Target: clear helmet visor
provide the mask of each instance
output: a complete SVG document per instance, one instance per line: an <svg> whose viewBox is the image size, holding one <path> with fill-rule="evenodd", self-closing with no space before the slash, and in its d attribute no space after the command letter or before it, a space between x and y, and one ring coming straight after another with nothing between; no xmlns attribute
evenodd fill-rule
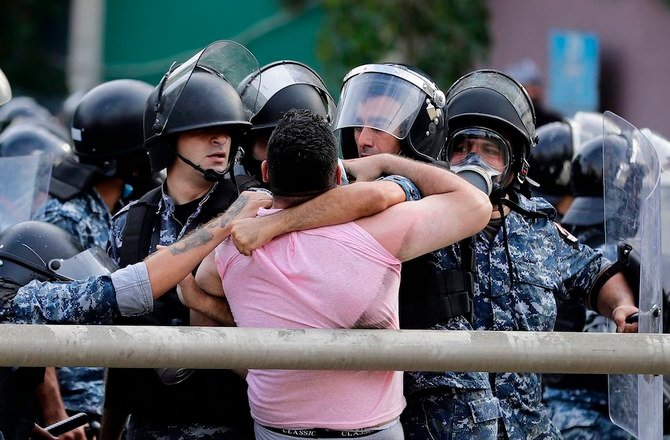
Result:
<svg viewBox="0 0 670 440"><path fill-rule="evenodd" d="M247 48L236 42L228 40L222 40L212 43L183 63L170 69L166 74L159 85L159 91L157 115L157 134L161 134L166 127L173 109L196 67L209 72L223 78L237 89L242 82L254 72L259 70L258 62ZM245 106L245 112L249 120L252 115L253 101L257 95L247 97L250 107Z"/></svg>
<svg viewBox="0 0 670 440"><path fill-rule="evenodd" d="M93 247L67 259L55 259L48 262L49 269L63 279L72 281L85 279L92 276L99 276L108 275L118 269L116 263L109 257L105 251L98 247Z"/></svg>
<svg viewBox="0 0 670 440"><path fill-rule="evenodd" d="M366 127L387 133L398 139L404 139L408 134L427 96L419 87L399 77L380 72L365 72L348 78L343 86L337 112L333 126L334 131L345 128Z"/></svg>
<svg viewBox="0 0 670 440"><path fill-rule="evenodd" d="M328 115L330 122L335 117L336 109L335 103L322 79L310 68L302 64L291 61L282 61L267 66L260 71L251 75L239 86L239 92L245 107L251 109L253 115L259 112L272 97L285 88L297 84L305 84L310 85L322 92L328 101Z"/></svg>
<svg viewBox="0 0 670 440"><path fill-rule="evenodd" d="M504 138L493 131L481 128L459 130L448 141L447 145L448 159L451 166L461 166L476 159L472 156L477 156L478 160L482 162L500 175L506 174L510 167L511 157L511 146Z"/></svg>

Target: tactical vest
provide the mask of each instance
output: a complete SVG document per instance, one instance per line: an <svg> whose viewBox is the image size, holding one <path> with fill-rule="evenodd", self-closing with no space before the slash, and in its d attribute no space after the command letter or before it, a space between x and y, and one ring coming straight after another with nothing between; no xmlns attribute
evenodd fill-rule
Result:
<svg viewBox="0 0 670 440"><path fill-rule="evenodd" d="M245 380L230 370L197 370L183 382L170 385L163 384L154 369L109 369L106 385L105 407L121 407L139 417L157 422L182 423L198 422L219 424L241 428L250 428L252 423L249 414ZM152 241L156 242L160 231L160 215L158 209L162 194L160 186L149 192L129 208L120 251L120 267L141 261L149 254ZM178 299L174 289L154 302L154 313L141 317L125 318L119 323L133 325L188 325L188 310ZM202 206L199 216L190 223L189 231L205 223L225 211L237 197L237 190L232 182L226 180L221 182Z"/></svg>
<svg viewBox="0 0 670 440"><path fill-rule="evenodd" d="M402 263L400 290L400 327L404 329L427 329L439 323L444 323L450 319L461 315L469 319L471 318L474 275L474 255L473 248L474 242L471 237L460 242L462 262L460 269L442 270L432 260L434 256L430 253Z"/></svg>

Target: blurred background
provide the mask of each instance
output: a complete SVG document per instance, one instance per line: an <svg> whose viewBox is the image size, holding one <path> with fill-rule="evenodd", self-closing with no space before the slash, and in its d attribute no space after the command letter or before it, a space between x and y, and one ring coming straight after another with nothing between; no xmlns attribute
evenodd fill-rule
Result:
<svg viewBox="0 0 670 440"><path fill-rule="evenodd" d="M0 11L0 66L11 82L15 97L28 94L55 113L69 96L73 100L101 81L133 77L156 85L173 61L182 62L214 40L231 39L246 45L257 57L260 65L280 59L292 59L311 65L326 81L333 96L337 98L343 75L351 68L367 62L398 61L417 66L431 75L445 91L460 75L474 68L489 67L509 72L522 81L547 110L569 117L576 111L613 111L639 127L648 127L670 137L666 106L670 99L670 88L667 84L670 61L667 50L670 39L670 0L564 0L560 1L497 0L249 0L245 1L197 0L2 0Z"/></svg>

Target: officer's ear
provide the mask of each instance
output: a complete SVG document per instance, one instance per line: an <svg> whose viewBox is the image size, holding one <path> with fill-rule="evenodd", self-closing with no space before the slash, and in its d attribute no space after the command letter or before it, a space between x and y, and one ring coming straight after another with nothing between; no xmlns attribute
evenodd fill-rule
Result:
<svg viewBox="0 0 670 440"><path fill-rule="evenodd" d="M334 176L336 185L339 186L342 184L342 168L339 166L338 165L335 169L335 174Z"/></svg>
<svg viewBox="0 0 670 440"><path fill-rule="evenodd" d="M269 183L268 170L267 160L263 160L261 164L261 173L262 179L264 183Z"/></svg>

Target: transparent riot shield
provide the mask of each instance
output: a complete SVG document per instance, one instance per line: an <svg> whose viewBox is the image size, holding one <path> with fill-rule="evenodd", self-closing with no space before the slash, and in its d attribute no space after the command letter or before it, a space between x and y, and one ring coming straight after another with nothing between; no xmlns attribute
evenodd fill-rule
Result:
<svg viewBox="0 0 670 440"><path fill-rule="evenodd" d="M9 157L0 157L0 233L10 226L22 221L30 220L43 212L48 195L53 159L53 155L41 153L33 155Z"/></svg>
<svg viewBox="0 0 670 440"><path fill-rule="evenodd" d="M170 69L164 76L159 85L159 95L157 105L157 115L154 130L155 135L160 135L166 127L171 114L180 95L196 67L208 71L225 79L237 90L243 80L253 73L259 71L259 65L255 57L247 48L236 42L228 40L221 40L212 43L183 63ZM248 121L252 115L252 108L245 108ZM253 105L256 97L251 97L248 101Z"/></svg>
<svg viewBox="0 0 670 440"><path fill-rule="evenodd" d="M634 260L639 260L639 282L631 281L631 286L639 295L639 332L660 333L662 321L660 311L661 298L660 275L660 169L658 157L654 148L647 138L634 126L614 113L604 112L603 131L605 137L611 136L618 142L626 146L626 152L608 150L608 143L604 142L603 165L605 219L605 254L612 261L625 254L623 244L630 246L630 254ZM641 439L660 439L662 435L662 377L651 375L609 375L609 406L610 416L614 423Z"/></svg>

